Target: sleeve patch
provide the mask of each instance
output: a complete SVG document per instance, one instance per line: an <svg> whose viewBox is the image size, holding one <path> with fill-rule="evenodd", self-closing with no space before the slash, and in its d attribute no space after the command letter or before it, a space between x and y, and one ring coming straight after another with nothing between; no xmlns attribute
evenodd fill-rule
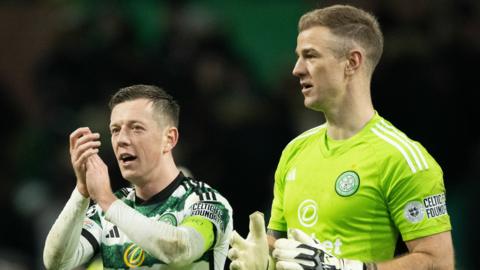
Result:
<svg viewBox="0 0 480 270"><path fill-rule="evenodd" d="M201 216L207 219L216 225L224 232L228 223L229 216L228 215L228 210L222 205L218 203L210 202L204 202L200 201L200 202L195 203L190 207L188 216Z"/></svg>
<svg viewBox="0 0 480 270"><path fill-rule="evenodd" d="M411 201L407 203L404 209L404 217L412 223L417 223L421 221L425 218L430 219L442 216L447 215L447 211L445 195L444 193L439 193L441 194L437 194L425 197L422 201Z"/></svg>

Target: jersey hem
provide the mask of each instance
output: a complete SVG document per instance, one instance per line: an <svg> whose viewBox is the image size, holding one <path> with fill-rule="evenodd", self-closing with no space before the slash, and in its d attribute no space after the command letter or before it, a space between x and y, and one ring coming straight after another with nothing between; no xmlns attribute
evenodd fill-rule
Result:
<svg viewBox="0 0 480 270"><path fill-rule="evenodd" d="M402 237L403 241L407 241L414 240L420 238L429 236L448 231L451 231L451 225L447 226L438 228L434 227L430 227L419 231L415 231L404 234L402 234Z"/></svg>

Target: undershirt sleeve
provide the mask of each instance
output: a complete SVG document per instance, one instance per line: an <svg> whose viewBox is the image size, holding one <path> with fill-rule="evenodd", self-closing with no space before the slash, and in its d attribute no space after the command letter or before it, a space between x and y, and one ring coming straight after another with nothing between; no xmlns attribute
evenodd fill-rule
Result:
<svg viewBox="0 0 480 270"><path fill-rule="evenodd" d="M205 240L200 232L195 228L191 226L182 226L176 227L164 222L155 221L141 214L120 200L115 200L107 211L105 215L106 220L118 226L131 240L158 259L168 264L176 265L180 266L189 264L198 259L205 251Z"/></svg>
<svg viewBox="0 0 480 270"><path fill-rule="evenodd" d="M48 269L70 269L81 265L93 257L94 250L85 238L81 236L82 226L90 200L84 197L75 189L72 193L64 208L56 220L47 236L45 244L43 256L45 267Z"/></svg>

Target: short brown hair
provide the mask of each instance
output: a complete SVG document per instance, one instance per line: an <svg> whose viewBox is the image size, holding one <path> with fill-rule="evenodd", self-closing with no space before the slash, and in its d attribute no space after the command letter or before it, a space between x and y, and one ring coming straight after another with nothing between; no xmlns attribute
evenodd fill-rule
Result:
<svg viewBox="0 0 480 270"><path fill-rule="evenodd" d="M177 102L163 89L153 85L143 85L134 85L122 88L117 91L111 98L108 104L111 111L116 105L124 102L139 99L145 99L150 100L153 104L155 111L158 112L158 117L161 118L165 117L173 126L178 127L179 117L180 108Z"/></svg>
<svg viewBox="0 0 480 270"><path fill-rule="evenodd" d="M334 5L329 7L313 10L303 15L299 20L298 29L301 32L315 26L325 26L336 36L349 39L359 44L366 52L367 59L372 72L380 60L383 50L383 36L377 19L371 14L361 9L347 5ZM351 44L337 50L337 52L345 56L351 48Z"/></svg>

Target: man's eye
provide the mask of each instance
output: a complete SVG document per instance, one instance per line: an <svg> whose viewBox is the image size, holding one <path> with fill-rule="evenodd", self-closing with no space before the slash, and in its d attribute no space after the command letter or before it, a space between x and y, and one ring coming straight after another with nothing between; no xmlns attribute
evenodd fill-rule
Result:
<svg viewBox="0 0 480 270"><path fill-rule="evenodd" d="M118 133L119 129L118 128L115 128L111 129L110 133L111 131L111 134L115 134Z"/></svg>

